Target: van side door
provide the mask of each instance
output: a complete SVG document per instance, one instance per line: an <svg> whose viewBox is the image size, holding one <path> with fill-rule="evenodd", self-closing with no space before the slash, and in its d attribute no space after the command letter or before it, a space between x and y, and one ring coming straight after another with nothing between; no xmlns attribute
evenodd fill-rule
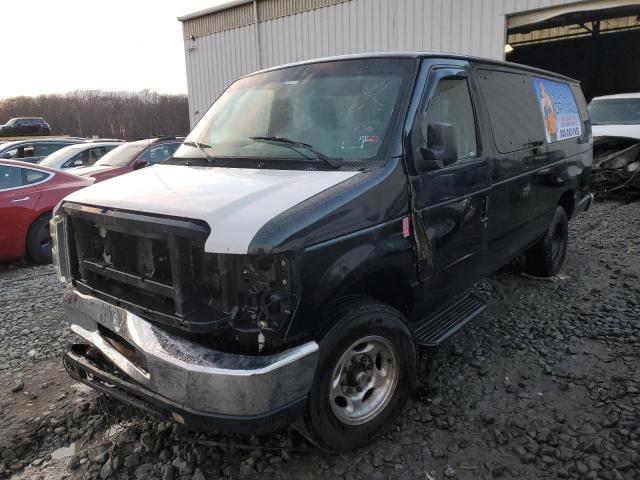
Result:
<svg viewBox="0 0 640 480"><path fill-rule="evenodd" d="M475 73L481 94L481 100L485 106L492 133L491 140L486 146L490 156L491 193L489 199L489 217L487 237L487 274L498 269L538 239L541 231L533 225L536 209L536 193L538 170L547 165L550 161L541 114L530 77L527 73L493 66L480 66Z"/></svg>
<svg viewBox="0 0 640 480"><path fill-rule="evenodd" d="M457 65L439 64L437 60L424 60L429 69L424 92L411 127L408 158L414 171L409 177L413 197L414 219L422 224L413 226L426 234L428 257L420 262L420 277L424 284L425 306L432 306L466 290L481 277L484 261L484 236L486 221L486 201L489 188L488 165L483 151L475 99L476 89L466 61ZM453 139L453 149L439 165L429 160L439 147L438 131L449 131Z"/></svg>

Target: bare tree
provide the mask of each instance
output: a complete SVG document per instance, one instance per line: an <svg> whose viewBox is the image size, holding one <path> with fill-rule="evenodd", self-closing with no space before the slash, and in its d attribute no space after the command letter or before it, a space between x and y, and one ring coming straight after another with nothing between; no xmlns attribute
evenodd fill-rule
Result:
<svg viewBox="0 0 640 480"><path fill-rule="evenodd" d="M167 95L148 90L136 93L122 92L110 92L90 90L79 90L63 95L42 95L34 97L16 97L0 100L0 124L13 117L28 116L42 116L51 126L53 135L89 136L96 135L102 137L133 139L145 136L164 135L186 135L189 130L188 104L186 95Z"/></svg>

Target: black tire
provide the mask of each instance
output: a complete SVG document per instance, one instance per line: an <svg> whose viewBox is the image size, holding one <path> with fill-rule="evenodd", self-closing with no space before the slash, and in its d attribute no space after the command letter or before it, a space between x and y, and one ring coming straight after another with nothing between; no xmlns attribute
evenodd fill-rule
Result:
<svg viewBox="0 0 640 480"><path fill-rule="evenodd" d="M51 213L40 216L37 220L35 220L29 229L27 237L26 246L27 252L30 258L35 262L44 264L51 263L52 259L51 248L51 239L49 231L49 222L51 218Z"/></svg>
<svg viewBox="0 0 640 480"><path fill-rule="evenodd" d="M50 130L49 130L45 128L40 128L38 134L40 136L45 136L50 135Z"/></svg>
<svg viewBox="0 0 640 480"><path fill-rule="evenodd" d="M330 316L333 326L320 343L319 359L306 413L303 419L304 433L314 444L326 450L347 451L364 446L381 434L393 424L407 401L415 381L417 365L417 349L402 313L390 307L374 300L361 297L350 297L337 306ZM383 365L392 367L388 370L377 363L382 363L381 356L376 356L375 364L369 364L369 368L395 373L396 382L394 388L365 386L364 402L371 401L381 410L373 412L361 424L347 424L333 412L343 407L332 406L331 387L336 371L341 377L347 369L341 370L337 367L343 356L358 351L351 346L363 339L379 339L393 346L395 358L395 366L388 357ZM379 393L387 391L386 401L375 400ZM356 363L349 363L350 371Z"/></svg>
<svg viewBox="0 0 640 480"><path fill-rule="evenodd" d="M551 277L557 274L561 269L565 259L568 245L568 220L567 215L563 207L557 206L552 223L544 238L526 252L526 272L532 275L540 277Z"/></svg>

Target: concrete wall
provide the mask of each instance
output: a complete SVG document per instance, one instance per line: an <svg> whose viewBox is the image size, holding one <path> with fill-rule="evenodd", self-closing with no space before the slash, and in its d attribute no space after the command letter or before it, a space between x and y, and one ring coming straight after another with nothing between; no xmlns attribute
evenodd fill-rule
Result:
<svg viewBox="0 0 640 480"><path fill-rule="evenodd" d="M416 50L461 53L503 60L506 34L506 15L574 2L576 0L350 0L345 2L260 22L244 26L185 40L185 44L191 123L195 124L227 86L240 76L260 69L291 62L326 56L377 51Z"/></svg>

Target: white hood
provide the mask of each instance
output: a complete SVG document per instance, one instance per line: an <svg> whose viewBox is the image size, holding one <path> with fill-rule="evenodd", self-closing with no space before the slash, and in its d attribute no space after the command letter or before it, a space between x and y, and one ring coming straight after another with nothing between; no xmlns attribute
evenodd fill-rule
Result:
<svg viewBox="0 0 640 480"><path fill-rule="evenodd" d="M640 125L592 125L592 132L594 137L606 136L623 137L631 138L640 139Z"/></svg>
<svg viewBox="0 0 640 480"><path fill-rule="evenodd" d="M202 220L210 224L211 234L205 243L205 251L213 253L225 253L246 254L251 241L260 228L274 217L301 202L357 174L352 171L305 171L199 167L175 165L156 165L99 183L71 194L65 200L89 205Z"/></svg>

